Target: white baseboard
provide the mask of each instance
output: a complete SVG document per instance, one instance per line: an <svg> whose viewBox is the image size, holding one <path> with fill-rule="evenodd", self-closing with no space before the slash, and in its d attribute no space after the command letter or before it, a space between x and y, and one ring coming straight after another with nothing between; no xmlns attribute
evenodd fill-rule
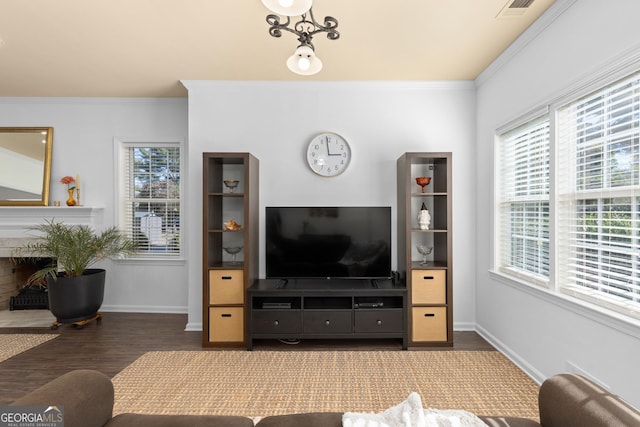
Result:
<svg viewBox="0 0 640 427"><path fill-rule="evenodd" d="M455 331L475 331L476 329L476 324L472 322L454 322L453 329Z"/></svg>
<svg viewBox="0 0 640 427"><path fill-rule="evenodd" d="M479 325L476 325L475 331L508 358L535 382L539 385L548 377L536 369L494 336L489 333Z"/></svg>
<svg viewBox="0 0 640 427"><path fill-rule="evenodd" d="M197 331L201 332L202 330L202 323L200 322L190 322L189 324L188 322L185 328L185 331Z"/></svg>
<svg viewBox="0 0 640 427"><path fill-rule="evenodd" d="M566 372L581 375L589 379L598 384L607 390L611 392L611 388L600 380L590 373L581 368L572 362L568 360L565 362L566 368Z"/></svg>
<svg viewBox="0 0 640 427"><path fill-rule="evenodd" d="M100 309L100 311L105 312L112 312L135 313L154 313L177 314L187 314L188 310L186 306L182 307L178 306L136 306L114 305L103 305Z"/></svg>

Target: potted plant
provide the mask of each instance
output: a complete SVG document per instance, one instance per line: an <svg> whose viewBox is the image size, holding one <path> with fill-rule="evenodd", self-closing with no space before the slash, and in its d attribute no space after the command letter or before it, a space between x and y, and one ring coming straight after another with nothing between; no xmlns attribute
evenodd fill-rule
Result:
<svg viewBox="0 0 640 427"><path fill-rule="evenodd" d="M118 257L133 253L138 246L126 237L115 226L98 233L86 225L66 225L52 220L32 228L40 234L21 249L32 256L51 258L52 263L34 273L29 280L46 279L49 299L49 308L59 324L66 323L74 323L95 318L103 300L106 270L88 268L97 262L112 257Z"/></svg>

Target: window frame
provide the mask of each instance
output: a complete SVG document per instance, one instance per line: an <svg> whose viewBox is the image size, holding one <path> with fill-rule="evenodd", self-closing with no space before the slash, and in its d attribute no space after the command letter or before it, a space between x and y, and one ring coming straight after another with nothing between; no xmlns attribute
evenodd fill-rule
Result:
<svg viewBox="0 0 640 427"><path fill-rule="evenodd" d="M574 292L568 292L565 284L561 283L558 268L562 254L558 248L559 239L558 232L561 212L557 173L560 168L558 146L558 110L569 104L615 84L624 79L640 73L640 53L622 58L609 66L602 68L598 74L589 76L554 98L546 106L537 108L496 129L494 140L494 202L493 211L494 225L492 239L494 247L489 273L495 280L546 299L553 303L588 316L640 337L640 307L635 306L632 312L610 306L604 299L594 300ZM544 111L548 111L550 120L550 237L550 273L548 285L534 281L525 275L517 275L500 268L500 190L498 186L500 181L500 136L509 130L514 129L540 116ZM634 203L640 205L640 189L636 189Z"/></svg>
<svg viewBox="0 0 640 427"><path fill-rule="evenodd" d="M181 178L179 188L180 195L179 202L179 216L181 224L179 228L179 242L178 251L173 253L161 252L156 254L146 251L138 252L120 260L124 262L153 261L161 261L165 263L177 262L184 263L186 249L184 224L185 208L185 181L184 183L186 159L184 140L180 138L162 140L150 138L128 138L114 137L114 147L116 163L115 186L116 190L114 204L115 208L114 213L116 226L125 233L129 231L125 220L126 198L128 181L126 174L126 150L133 147L149 147L158 148L167 147L179 149L180 169Z"/></svg>
<svg viewBox="0 0 640 427"><path fill-rule="evenodd" d="M529 282L536 285L545 287L549 287L549 276L545 276L520 268L515 263L511 264L506 260L512 258L513 248L513 239L507 237L504 228L512 223L513 213L512 207L526 208L527 205L536 204L542 205L546 202L548 223L547 230L547 247L549 264L551 262L551 236L550 232L551 216L550 182L546 183L546 196L535 191L535 186L526 185L526 195L518 195L510 194L518 191L510 191L505 188L513 183L513 187L523 188L515 183L517 172L513 171L511 184L505 182L501 174L504 170L501 161L505 151L507 140L513 141L512 136L521 132L528 133L535 130L539 131L541 127L547 127L547 154L549 161L551 157L550 128L550 120L547 108L528 114L523 121L516 121L505 127L499 129L496 135L496 157L495 162L497 166L495 180L496 184L495 223L496 232L494 262L495 269L509 275ZM515 154L519 148L510 146L511 154ZM533 238L523 235L520 240L524 242ZM523 140L517 137L518 142ZM548 163L547 170L551 167ZM541 240L538 235L537 240Z"/></svg>
<svg viewBox="0 0 640 427"><path fill-rule="evenodd" d="M558 237L558 248L563 257L559 264L556 290L560 292L636 319L640 319L640 286L634 272L639 272L640 252L638 225L640 221L640 157L638 144L640 139L640 67L627 75L613 79L579 96L558 105L556 109L558 142L567 128L571 133L572 145L558 147L556 151L560 164L556 176L558 195L556 201L560 218L567 226L563 227ZM633 161L630 175L633 182L621 185L615 181L615 171L611 159L621 152L613 148L622 141L631 142ZM631 87L630 103L621 109L618 89L626 85ZM629 114L631 127L619 127L615 113L623 112L632 106ZM595 125L589 126L584 120L597 107L599 111ZM620 275L615 271L624 269L623 264L628 264L629 275ZM631 223L624 227L612 225L609 221L620 224L626 221ZM629 241L626 245L615 244L623 238ZM577 213L581 208L586 215L581 216ZM596 229L589 233L584 227ZM628 235L619 233L628 229ZM590 159L593 169L588 169ZM626 294L621 287L628 287ZM591 213L591 219L587 218L587 213ZM598 267L590 268L590 264Z"/></svg>

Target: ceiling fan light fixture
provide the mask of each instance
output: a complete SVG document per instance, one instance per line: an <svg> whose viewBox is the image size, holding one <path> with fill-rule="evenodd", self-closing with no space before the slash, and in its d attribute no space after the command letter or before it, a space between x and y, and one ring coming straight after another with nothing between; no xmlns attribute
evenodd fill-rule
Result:
<svg viewBox="0 0 640 427"><path fill-rule="evenodd" d="M305 13L311 8L312 4L312 0L262 0L262 3L271 11L281 15L288 16L294 16L301 15Z"/></svg>
<svg viewBox="0 0 640 427"><path fill-rule="evenodd" d="M301 45L296 50L293 55L288 58L287 65L290 71L300 75L312 75L320 72L323 66L322 62L315 54L311 46L307 45Z"/></svg>

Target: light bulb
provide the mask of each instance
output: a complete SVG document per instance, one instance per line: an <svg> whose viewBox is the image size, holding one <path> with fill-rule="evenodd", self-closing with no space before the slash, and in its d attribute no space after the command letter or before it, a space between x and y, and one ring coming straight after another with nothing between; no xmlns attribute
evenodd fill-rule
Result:
<svg viewBox="0 0 640 427"><path fill-rule="evenodd" d="M311 64L310 60L306 57L300 57L298 60L298 66L301 70L306 71L308 70Z"/></svg>
<svg viewBox="0 0 640 427"><path fill-rule="evenodd" d="M293 55L288 58L287 63L288 68L294 73L302 75L312 75L318 73L322 68L322 62L315 54L312 48L308 45L301 45L296 50Z"/></svg>
<svg viewBox="0 0 640 427"><path fill-rule="evenodd" d="M301 15L307 12L311 8L312 4L312 0L262 0L262 3L271 11L281 15L288 16L296 16Z"/></svg>

